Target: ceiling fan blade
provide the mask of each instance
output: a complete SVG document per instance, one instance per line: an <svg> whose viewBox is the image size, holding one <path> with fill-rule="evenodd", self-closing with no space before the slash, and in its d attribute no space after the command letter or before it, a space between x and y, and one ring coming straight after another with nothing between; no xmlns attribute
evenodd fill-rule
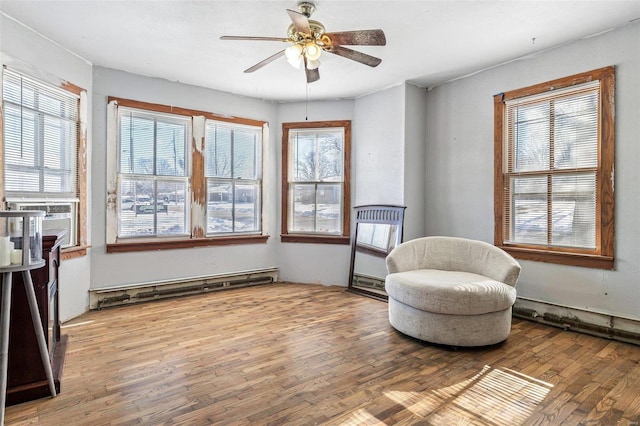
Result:
<svg viewBox="0 0 640 426"><path fill-rule="evenodd" d="M350 49L338 45L334 45L329 48L326 51L361 63L373 67L375 67L380 64L382 60L367 54Z"/></svg>
<svg viewBox="0 0 640 426"><path fill-rule="evenodd" d="M384 32L378 28L373 30L365 30L349 31L330 33L325 33L325 35L329 37L333 45L369 45L382 46L386 45L386 40Z"/></svg>
<svg viewBox="0 0 640 426"><path fill-rule="evenodd" d="M307 66L307 59L308 58L304 57L304 64L307 82L308 83L312 83L320 79L320 77L318 68L312 69L308 69Z"/></svg>
<svg viewBox="0 0 640 426"><path fill-rule="evenodd" d="M243 36L222 36L221 35L220 40L248 40L269 41L282 41L284 42L289 41L288 39L279 37L265 37Z"/></svg>
<svg viewBox="0 0 640 426"><path fill-rule="evenodd" d="M306 73L307 83L311 83L319 80L320 79L319 70L317 69L310 70L305 68Z"/></svg>
<svg viewBox="0 0 640 426"><path fill-rule="evenodd" d="M305 33L306 34L310 34L311 32L307 16L293 10L287 9L287 13L288 13L295 27L297 32Z"/></svg>
<svg viewBox="0 0 640 426"><path fill-rule="evenodd" d="M282 50L256 64L249 68L244 71L246 73L251 73L274 61L275 60L284 55L284 50Z"/></svg>

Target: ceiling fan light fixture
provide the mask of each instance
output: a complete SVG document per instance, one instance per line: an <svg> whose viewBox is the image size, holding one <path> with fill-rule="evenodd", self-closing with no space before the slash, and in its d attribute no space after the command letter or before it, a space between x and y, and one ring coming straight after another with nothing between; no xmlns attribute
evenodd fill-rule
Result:
<svg viewBox="0 0 640 426"><path fill-rule="evenodd" d="M303 48L298 44L294 44L285 49L285 55L288 63L294 67L299 68L302 60L302 56Z"/></svg>
<svg viewBox="0 0 640 426"><path fill-rule="evenodd" d="M314 41L309 41L305 46L304 50L304 54L307 59L311 61L317 61L321 55L322 51L321 47L317 45Z"/></svg>
<svg viewBox="0 0 640 426"><path fill-rule="evenodd" d="M247 69L243 72L251 73L284 56L287 61L296 69L300 69L303 61L307 83L315 82L320 78L318 70L320 63L319 58L324 50L329 54L343 57L374 68L381 63L381 59L343 46L386 46L386 38L384 32L380 29L361 30L326 33L324 25L318 21L309 19L316 8L312 1L303 0L298 3L298 12L290 9L286 9L292 24L287 28L287 37L227 36L220 36L221 40L254 40L288 42L290 45Z"/></svg>

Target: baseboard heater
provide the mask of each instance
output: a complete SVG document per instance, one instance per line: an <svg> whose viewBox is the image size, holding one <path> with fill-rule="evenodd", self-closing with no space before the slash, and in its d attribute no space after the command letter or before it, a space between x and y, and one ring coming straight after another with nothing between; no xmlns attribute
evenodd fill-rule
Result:
<svg viewBox="0 0 640 426"><path fill-rule="evenodd" d="M147 301L205 293L227 289L267 284L277 281L278 268L263 269L222 274L190 277L179 279L149 282L90 290L90 309L98 309Z"/></svg>
<svg viewBox="0 0 640 426"><path fill-rule="evenodd" d="M352 285L355 286L366 287L384 291L385 287L384 285L385 283L384 278L381 278L363 274L354 273L353 277L353 281Z"/></svg>
<svg viewBox="0 0 640 426"><path fill-rule="evenodd" d="M583 311L579 309L564 307L533 300L518 298L513 309L513 316L565 329L633 344L640 345L640 321L593 312Z"/></svg>

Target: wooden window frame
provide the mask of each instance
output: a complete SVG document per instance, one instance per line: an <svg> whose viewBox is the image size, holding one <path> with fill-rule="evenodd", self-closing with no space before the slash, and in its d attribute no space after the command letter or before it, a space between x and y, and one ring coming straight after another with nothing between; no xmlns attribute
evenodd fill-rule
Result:
<svg viewBox="0 0 640 426"><path fill-rule="evenodd" d="M296 122L282 124L282 193L281 242L329 244L337 244L350 245L350 192L351 130L351 120L339 120L334 121ZM344 128L344 175L342 201L342 228L341 235L325 235L318 233L292 233L288 232L289 214L289 183L288 179L289 169L289 130L306 129L315 129L318 128Z"/></svg>
<svg viewBox="0 0 640 426"><path fill-rule="evenodd" d="M108 101L108 127L117 126L117 110L119 106L155 112L189 116L202 124L201 132L193 129L191 146L190 189L189 195L191 216L190 237L163 237L163 236L117 239L117 189L116 184L118 143L115 129L108 133L107 144L107 171L109 175L107 193L107 237L106 252L113 253L188 248L210 246L245 244L262 244L267 242L269 235L265 233L264 225L260 234L227 234L216 236L206 235L206 201L207 195L204 168L204 125L206 119L259 127L263 129L263 146L264 136L268 131L268 123L264 121L218 114L197 110L120 98L109 96ZM264 216L260 211L260 221ZM261 209L264 204L261 199ZM260 184L264 187L263 179ZM260 161L264 162L264 155Z"/></svg>
<svg viewBox="0 0 640 426"><path fill-rule="evenodd" d="M494 237L494 244L520 259L567 265L604 269L614 269L614 169L615 67L610 66L499 94L494 96L494 214L495 218ZM506 102L511 100L549 92L596 80L600 80L600 90L597 176L596 193L596 247L592 250L575 248L552 246L506 243L504 233L505 212L504 189L506 184L505 171L505 147Z"/></svg>
<svg viewBox="0 0 640 426"><path fill-rule="evenodd" d="M87 195L87 143L88 127L87 120L89 107L87 90L70 82L52 77L42 80L42 73L34 71L30 72L18 69L14 69L13 71L38 81L74 94L78 97L78 136L76 152L77 185L78 199L76 214L76 223L77 241L75 246L61 249L61 260L65 260L85 256L90 247L87 236L87 218L88 214ZM3 158L0 162L0 199L5 200L4 181L4 108L0 108L0 122L2 129L0 129L0 152ZM3 76L0 71L0 95L1 93ZM30 76L31 73L40 76L36 78ZM3 64L2 71L8 67ZM2 96L0 96L0 102L2 102Z"/></svg>

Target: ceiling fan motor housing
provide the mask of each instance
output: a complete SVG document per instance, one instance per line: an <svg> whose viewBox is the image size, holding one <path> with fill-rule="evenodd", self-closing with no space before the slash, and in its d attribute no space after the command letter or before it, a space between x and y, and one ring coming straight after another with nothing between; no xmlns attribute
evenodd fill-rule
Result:
<svg viewBox="0 0 640 426"><path fill-rule="evenodd" d="M315 6L313 3L309 2L302 1L298 3L298 10L304 15L308 18L309 18L314 11L315 10Z"/></svg>
<svg viewBox="0 0 640 426"><path fill-rule="evenodd" d="M291 41L295 43L302 42L307 42L313 40L321 40L323 35L326 31L325 27L319 22L314 20L309 20L310 34L298 32L292 23L288 28L287 33L288 37Z"/></svg>

